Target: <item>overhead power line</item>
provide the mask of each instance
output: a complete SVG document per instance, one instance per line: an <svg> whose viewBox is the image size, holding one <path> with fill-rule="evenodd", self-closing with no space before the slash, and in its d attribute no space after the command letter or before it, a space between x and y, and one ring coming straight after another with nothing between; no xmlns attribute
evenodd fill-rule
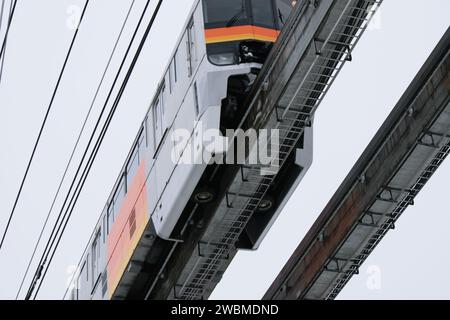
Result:
<svg viewBox="0 0 450 320"><path fill-rule="evenodd" d="M75 144L73 148L64 172L61 179L44 223L41 229L38 239L36 243L32 254L30 258L25 272L22 279L20 286L16 295L16 300L18 299L24 283L28 274L30 268L42 239L45 230L52 212L60 193L62 187L67 175L69 169L72 163L75 153L77 149L86 126L89 119L94 106L97 100L98 95L103 84L107 73L109 69L119 43L122 37L125 27L128 23L131 12L135 4L136 0L132 0L131 4L127 12L125 19L122 24L120 31L117 37L113 48L109 56L108 61L104 70L102 76L90 105L89 109L86 115Z"/></svg>
<svg viewBox="0 0 450 320"><path fill-rule="evenodd" d="M4 53L10 28L12 23L16 8L17 4L17 0L14 0L11 7L10 8L10 12L8 18L5 35L3 39L2 44L0 51L0 58L2 58Z"/></svg>
<svg viewBox="0 0 450 320"><path fill-rule="evenodd" d="M0 35L1 33L1 32L3 24L3 17L4 13L5 1L7 0L2 0L2 3L0 9Z"/></svg>
<svg viewBox="0 0 450 320"><path fill-rule="evenodd" d="M0 243L0 249L2 248L7 234L9 230L11 222L14 216L17 205L19 201L34 158L37 149L39 144L51 110L58 90L67 65L79 31L79 27L82 22L88 5L90 0L86 0L80 19L79 25L75 32L70 45L68 52L67 52L63 66L61 70L49 104L42 123L35 143L30 157L23 177L11 211L4 231ZM15 1L12 12L10 16L12 18L17 0ZM2 46L2 52L4 52L4 46L7 40L5 39ZM9 22L7 32L9 31L11 19Z"/></svg>
<svg viewBox="0 0 450 320"><path fill-rule="evenodd" d="M17 2L17 0L13 1L15 2L11 2L10 11L8 17L7 26L5 34L0 53L0 58L1 62L0 67L0 84L2 79L3 74L4 64L6 51L6 47L9 34L10 28L14 14ZM0 19L0 29L1 29L5 0L3 0L2 3Z"/></svg>
<svg viewBox="0 0 450 320"><path fill-rule="evenodd" d="M42 279L38 286L33 299L35 299L38 293L61 240L77 202L99 150L116 110L128 82L136 64L152 26L163 0L160 0L157 5L147 28L137 50L116 98L105 122L98 138L76 187L69 203L68 207L65 211L62 222L58 227L55 237L52 241L51 248L52 251L50 256L50 249L44 260L46 262L48 258L48 263L40 266L37 270L38 275L40 275ZM66 201L65 201L60 213L62 214ZM66 197L67 201L71 191ZM79 168L81 170L81 162Z"/></svg>
<svg viewBox="0 0 450 320"><path fill-rule="evenodd" d="M34 295L33 299L35 299L39 291L44 280L68 223L78 200L80 194L88 176L110 124L132 73L143 48L149 33L152 27L163 1L159 0L148 25L130 66L111 109L101 131L78 183L61 220L61 224L54 226L57 230L53 239L49 239L50 244L49 249L41 258L42 263L38 267L35 273L35 277L30 287L26 298L30 299L38 280L41 279ZM126 54L123 62L114 82L96 126L86 149L66 198L60 212L62 214L66 205L84 162L84 160L89 150L97 128L100 122L103 112L107 105L124 63L139 28L137 28ZM141 18L139 24L140 25L145 14ZM148 0L146 8L150 1Z"/></svg>

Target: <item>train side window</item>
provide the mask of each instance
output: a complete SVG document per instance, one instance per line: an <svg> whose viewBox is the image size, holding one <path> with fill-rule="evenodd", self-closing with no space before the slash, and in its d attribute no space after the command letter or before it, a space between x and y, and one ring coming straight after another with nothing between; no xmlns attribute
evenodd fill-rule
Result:
<svg viewBox="0 0 450 320"><path fill-rule="evenodd" d="M88 276L84 274L87 273L86 268L86 260L82 265L77 281L77 286L78 292L81 289L82 285L83 277L86 277L86 281L88 280L87 277Z"/></svg>
<svg viewBox="0 0 450 320"><path fill-rule="evenodd" d="M126 181L127 191L131 186L132 184L137 172L139 168L139 165L143 159L144 155L145 142L144 141L144 127L140 132L140 134L134 147L134 148L127 165L126 171L127 183Z"/></svg>
<svg viewBox="0 0 450 320"><path fill-rule="evenodd" d="M137 144L134 148L129 161L127 165L127 188L130 188L138 169L139 165L139 151L138 146Z"/></svg>
<svg viewBox="0 0 450 320"><path fill-rule="evenodd" d="M86 261L85 263L87 267L85 268L86 272L86 282L90 281L89 280L89 266L88 268L89 264L89 254L87 254Z"/></svg>
<svg viewBox="0 0 450 320"><path fill-rule="evenodd" d="M172 61L169 66L168 75L169 91L170 95L172 93L173 87L173 82L172 77L173 79L172 70Z"/></svg>
<svg viewBox="0 0 450 320"><path fill-rule="evenodd" d="M192 76L196 66L197 57L196 56L196 49L195 28L194 21L195 20L191 19L188 25L187 30L187 48L188 70L188 76Z"/></svg>
<svg viewBox="0 0 450 320"><path fill-rule="evenodd" d="M154 130L155 146L158 146L161 140L165 130L163 126L164 107L164 103L163 99L164 95L164 86L163 86L160 91L157 99L153 107L153 112Z"/></svg>
<svg viewBox="0 0 450 320"><path fill-rule="evenodd" d="M155 140L154 135L154 130L153 111L153 107L148 114L147 117L146 121L147 135L147 144L149 149L149 153L152 154L153 154L155 146L154 144Z"/></svg>
<svg viewBox="0 0 450 320"><path fill-rule="evenodd" d="M102 228L103 230L102 235L103 233L103 242L104 244L106 240L107 226L107 215L105 215L107 214L103 215L103 221L102 225L103 224Z"/></svg>
<svg viewBox="0 0 450 320"><path fill-rule="evenodd" d="M178 79L178 69L177 64L178 52L178 48L175 52L173 60L173 69L174 79L174 83L177 83Z"/></svg>
<svg viewBox="0 0 450 320"><path fill-rule="evenodd" d="M174 66L175 59L174 57L171 61L169 68L169 88L171 94L173 90L175 85L175 81Z"/></svg>
<svg viewBox="0 0 450 320"><path fill-rule="evenodd" d="M100 249L100 242L101 232L102 231L98 230L93 242L92 247L92 286L94 287L96 283L99 272Z"/></svg>
<svg viewBox="0 0 450 320"><path fill-rule="evenodd" d="M196 117L198 117L199 113L199 103L198 94L197 83L195 82L193 86L193 90L194 106Z"/></svg>
<svg viewBox="0 0 450 320"><path fill-rule="evenodd" d="M144 125L143 123L144 129L145 141L145 145L148 149L149 145L149 136L148 132L149 134L148 121L148 115L147 115L144 120Z"/></svg>
<svg viewBox="0 0 450 320"><path fill-rule="evenodd" d="M119 184L114 195L114 216L117 216L119 213L121 209L126 193L126 189L124 175L121 176Z"/></svg>
<svg viewBox="0 0 450 320"><path fill-rule="evenodd" d="M167 82L169 86L169 95L172 91L171 80L170 67L166 72L164 76L164 80L166 84Z"/></svg>
<svg viewBox="0 0 450 320"><path fill-rule="evenodd" d="M162 111L160 105L160 99L158 98L154 106L153 107L153 116L154 126L153 124L154 132L154 145L156 146L158 145L162 135Z"/></svg>
<svg viewBox="0 0 450 320"><path fill-rule="evenodd" d="M112 200L108 207L107 214L107 229L108 235L111 230L114 222L114 203Z"/></svg>
<svg viewBox="0 0 450 320"><path fill-rule="evenodd" d="M146 144L144 141L144 130L142 130L138 139L138 150L139 164L143 162L141 161L144 161L145 152Z"/></svg>

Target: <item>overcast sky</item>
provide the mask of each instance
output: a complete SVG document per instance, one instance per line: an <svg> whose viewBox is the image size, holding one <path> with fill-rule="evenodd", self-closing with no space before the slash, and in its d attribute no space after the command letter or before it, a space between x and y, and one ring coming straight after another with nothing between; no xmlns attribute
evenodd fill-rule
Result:
<svg viewBox="0 0 450 320"><path fill-rule="evenodd" d="M363 37L353 55L353 61L346 65L315 115L314 163L257 252L239 252L213 294L214 299L260 299L398 100L448 27L450 19L450 0L386 0L374 25ZM93 0L90 4L33 166L4 247L0 252L0 298L14 298L27 263L79 131L124 18L132 0ZM61 66L73 34L67 23L72 5L82 6L84 1L68 0L19 0L6 53L4 77L0 86L0 225L2 231L5 225ZM69 267L76 265L121 168L193 2L189 0L165 0L161 11L98 156L41 292L40 298L61 298L65 290ZM429 298L450 298L450 262L449 237L450 213L446 202L450 172L450 162L446 162L416 200L416 205L408 210L363 266L360 275L352 279L339 298L352 299ZM98 114L145 2L136 0L128 25L94 109L93 119ZM375 275L379 281L375 287L366 284ZM93 129L91 119L86 132Z"/></svg>

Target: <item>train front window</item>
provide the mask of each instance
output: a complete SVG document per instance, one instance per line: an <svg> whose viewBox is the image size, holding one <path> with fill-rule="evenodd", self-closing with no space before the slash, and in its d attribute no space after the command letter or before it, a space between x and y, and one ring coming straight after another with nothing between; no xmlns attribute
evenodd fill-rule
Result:
<svg viewBox="0 0 450 320"><path fill-rule="evenodd" d="M203 0L203 6L205 25L205 38L207 46L208 59L212 64L219 65L229 65L243 63L263 63L270 49L272 44L276 39L279 33L279 26L277 12L277 8L275 0Z"/></svg>
<svg viewBox="0 0 450 320"><path fill-rule="evenodd" d="M252 12L254 25L259 26L270 28L276 28L276 23L274 13L273 0L251 0L252 8Z"/></svg>
<svg viewBox="0 0 450 320"><path fill-rule="evenodd" d="M206 24L210 27L227 27L241 24L247 19L247 15L245 3L245 0L208 0L204 1L205 5L205 20Z"/></svg>

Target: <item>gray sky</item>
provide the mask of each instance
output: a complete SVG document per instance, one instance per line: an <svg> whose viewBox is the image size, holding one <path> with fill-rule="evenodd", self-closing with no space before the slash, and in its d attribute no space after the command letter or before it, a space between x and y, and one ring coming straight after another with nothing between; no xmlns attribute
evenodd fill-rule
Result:
<svg viewBox="0 0 450 320"><path fill-rule="evenodd" d="M239 253L212 296L213 299L260 299L264 293L407 87L449 25L450 2L446 0L385 0L382 6L381 14L371 30L365 34L354 53L353 62L347 64L319 109L315 120L314 163L258 251ZM4 248L0 253L0 298L14 298L28 260L86 113L129 5L129 0L92 0L89 8L40 147ZM67 9L73 4L81 6L84 2L73 0L19 0L7 52L4 77L0 88L0 224L3 230L37 133L73 33L66 25L68 17ZM172 51L193 1L166 0L104 142L41 292L41 298L61 298L66 286L68 267L77 263L120 170ZM446 162L418 198L415 206L408 209L394 231L390 232L361 269L361 275L354 277L339 297L349 299L432 298L450 298L450 258L448 228L450 224L450 214L443 200L448 194L446 182L450 176L450 163ZM93 118L98 114L145 1L137 0L119 49L95 107ZM375 275L379 279L377 288L366 285ZM87 131L92 130L92 121Z"/></svg>

